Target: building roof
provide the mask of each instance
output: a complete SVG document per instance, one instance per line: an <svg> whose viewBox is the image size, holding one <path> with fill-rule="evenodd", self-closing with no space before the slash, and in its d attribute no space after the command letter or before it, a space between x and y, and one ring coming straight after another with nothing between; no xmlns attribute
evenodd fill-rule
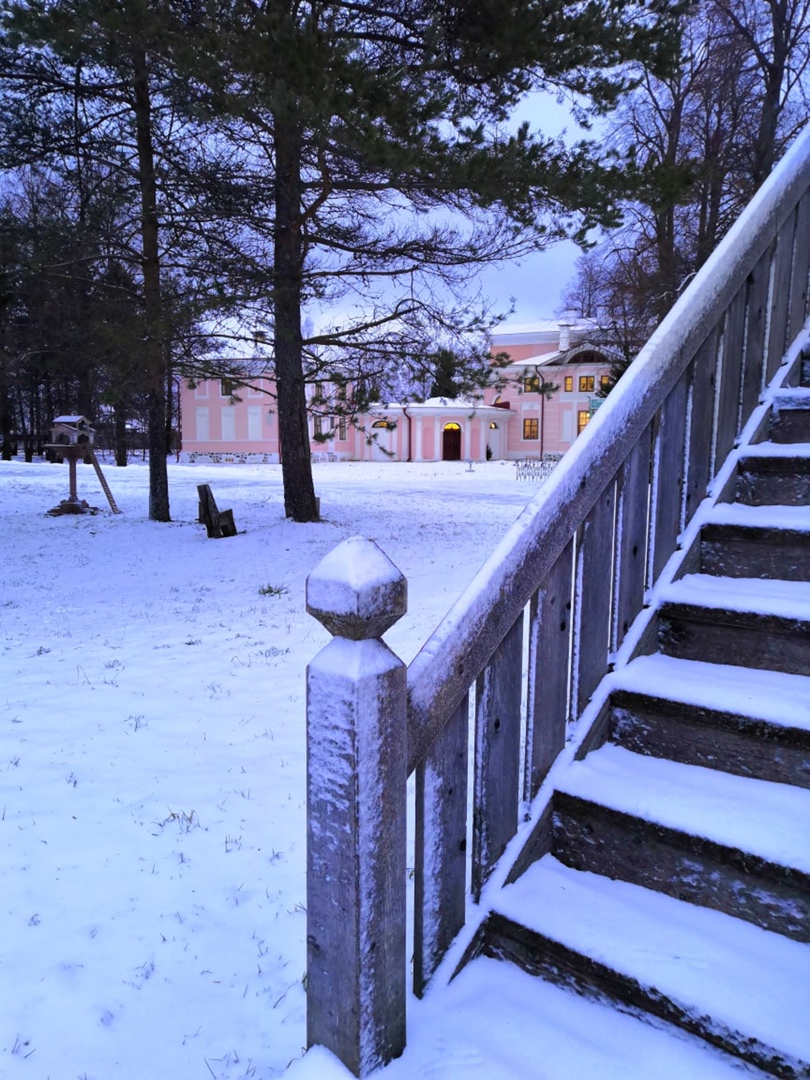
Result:
<svg viewBox="0 0 810 1080"><path fill-rule="evenodd" d="M505 347L519 345L538 344L559 341L562 327L567 327L572 337L579 338L583 335L596 329L596 324L591 320L572 317L563 317L522 324L505 324L489 336L492 347Z"/></svg>
<svg viewBox="0 0 810 1080"><path fill-rule="evenodd" d="M480 401L474 401L467 399L453 399L441 397L435 397L422 402L390 403L384 406L380 405L374 405L368 410L372 414L379 412L407 410L412 413L424 412L429 413L457 413L468 416L472 413L487 415L491 413L503 413L504 409L491 405L487 405Z"/></svg>
<svg viewBox="0 0 810 1080"><path fill-rule="evenodd" d="M593 360L578 360L582 354L592 352L598 354L601 359L595 362L603 365L612 363L618 355L612 350L588 340L578 342L570 348L562 351L558 350L552 353L542 353L528 358L517 360L510 360L506 366L520 368L524 367L561 366L566 364L593 363Z"/></svg>

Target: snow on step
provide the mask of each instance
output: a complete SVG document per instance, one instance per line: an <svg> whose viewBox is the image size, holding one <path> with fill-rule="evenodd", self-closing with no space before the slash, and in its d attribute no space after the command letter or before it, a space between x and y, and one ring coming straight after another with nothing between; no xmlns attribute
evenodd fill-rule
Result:
<svg viewBox="0 0 810 1080"><path fill-rule="evenodd" d="M789 458L805 458L810 457L810 443L779 443L768 441L747 445L741 455L739 460L740 466L744 468L746 459L757 458L774 458L778 457Z"/></svg>
<svg viewBox="0 0 810 1080"><path fill-rule="evenodd" d="M661 654L654 654L637 658L616 673L613 684L615 688L653 697L663 697L680 703L767 721L774 724L810 730L810 677L767 670L745 668L681 659Z"/></svg>
<svg viewBox="0 0 810 1080"><path fill-rule="evenodd" d="M810 789L729 774L720 771L642 755L608 743L560 774L556 787L560 791L672 828L753 854L774 863L810 873Z"/></svg>
<svg viewBox="0 0 810 1080"><path fill-rule="evenodd" d="M714 506L706 517L706 524L749 526L748 527L787 529L799 531L810 531L810 505L753 505L736 502L732 503L719 503Z"/></svg>
<svg viewBox="0 0 810 1080"><path fill-rule="evenodd" d="M810 391L805 387L785 387L776 392L771 399L771 405L775 413L783 410L810 409Z"/></svg>
<svg viewBox="0 0 810 1080"><path fill-rule="evenodd" d="M429 993L425 1000L409 1005L408 1045L403 1056L379 1074L380 1080L594 1080L675 1080L733 1080L762 1075L754 1070L743 1071L734 1060L669 1025L654 1026L530 976L510 963L479 957L448 986ZM326 1052L317 1047L287 1071L288 1080L347 1080L351 1075Z"/></svg>
<svg viewBox="0 0 810 1080"><path fill-rule="evenodd" d="M551 856L546 856L499 894L494 909L512 921L560 942L661 993L692 1014L710 1017L716 1026L754 1038L787 1056L810 1061L810 1027L807 1002L810 998L810 947L713 910L692 905L641 887L565 867Z"/></svg>
<svg viewBox="0 0 810 1080"><path fill-rule="evenodd" d="M810 620L810 582L802 582L752 578L728 578L705 574L690 574L660 589L660 601L733 611L775 615L790 619L801 620Z"/></svg>

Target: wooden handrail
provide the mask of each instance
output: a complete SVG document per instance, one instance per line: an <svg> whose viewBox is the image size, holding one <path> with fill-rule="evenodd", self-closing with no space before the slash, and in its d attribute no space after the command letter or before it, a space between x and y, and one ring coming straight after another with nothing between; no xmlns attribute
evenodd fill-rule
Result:
<svg viewBox="0 0 810 1080"><path fill-rule="evenodd" d="M810 127L796 141L633 362L630 373L620 381L561 463L519 517L408 667L408 773L419 765L431 744L578 527L612 479L709 334L713 331L764 252L777 240L781 227L810 187Z"/></svg>

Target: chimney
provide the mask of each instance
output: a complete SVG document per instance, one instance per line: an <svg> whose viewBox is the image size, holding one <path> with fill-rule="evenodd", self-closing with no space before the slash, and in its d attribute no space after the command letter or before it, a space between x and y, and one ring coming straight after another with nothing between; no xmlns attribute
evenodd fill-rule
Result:
<svg viewBox="0 0 810 1080"><path fill-rule="evenodd" d="M571 323L566 321L560 321L558 324L560 332L559 337L559 350L563 352L567 351L571 345Z"/></svg>

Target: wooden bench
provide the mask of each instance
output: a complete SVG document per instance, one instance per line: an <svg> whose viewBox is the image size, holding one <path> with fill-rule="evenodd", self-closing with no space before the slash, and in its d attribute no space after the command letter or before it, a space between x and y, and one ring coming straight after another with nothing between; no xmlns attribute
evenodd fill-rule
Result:
<svg viewBox="0 0 810 1080"><path fill-rule="evenodd" d="M206 484L197 485L199 501L199 522L206 525L208 538L219 538L237 535L232 509L219 511L210 486Z"/></svg>

